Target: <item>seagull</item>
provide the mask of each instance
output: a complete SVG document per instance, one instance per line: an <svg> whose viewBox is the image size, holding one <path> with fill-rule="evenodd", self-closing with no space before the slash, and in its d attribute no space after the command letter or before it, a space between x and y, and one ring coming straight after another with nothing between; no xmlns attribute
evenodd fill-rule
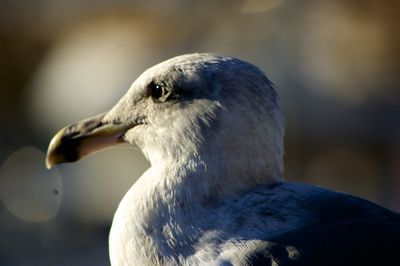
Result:
<svg viewBox="0 0 400 266"><path fill-rule="evenodd" d="M135 81L127 92L110 111L63 128L54 136L49 145L46 162L48 168L63 162L73 162L100 150L116 145L128 145L138 147L152 165L133 185L122 199L114 216L109 238L109 254L112 265L319 265L399 265L400 239L400 215L366 200L350 195L304 184L283 182L284 124L278 96L272 83L260 69L249 63L235 58L208 53L194 53L175 57L149 68Z"/></svg>

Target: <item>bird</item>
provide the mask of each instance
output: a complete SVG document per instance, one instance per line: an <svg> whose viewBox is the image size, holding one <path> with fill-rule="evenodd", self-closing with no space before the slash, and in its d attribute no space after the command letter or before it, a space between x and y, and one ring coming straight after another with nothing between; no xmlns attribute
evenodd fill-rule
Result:
<svg viewBox="0 0 400 266"><path fill-rule="evenodd" d="M284 137L284 118L279 98L273 84L259 67L237 58L210 53L194 53L174 57L149 68L135 80L127 92L109 111L65 127L55 134L49 145L46 162L48 168L61 163L76 161L96 152L115 145L125 145L139 148L151 165L126 193L116 210L109 235L109 257L112 265L315 265L399 265L400 235L400 214L358 197L312 185L283 181Z"/></svg>

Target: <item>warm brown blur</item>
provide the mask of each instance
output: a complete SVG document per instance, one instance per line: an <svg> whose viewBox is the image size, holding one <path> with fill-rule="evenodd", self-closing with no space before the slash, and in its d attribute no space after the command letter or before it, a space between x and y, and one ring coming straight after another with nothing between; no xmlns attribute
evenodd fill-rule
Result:
<svg viewBox="0 0 400 266"><path fill-rule="evenodd" d="M185 0L113 1L77 1L57 0L21 1L0 2L0 239L0 265L108 265L107 236L113 213L123 195L149 165L139 151L115 149L99 153L73 165L62 165L52 172L44 171L44 154L32 146L44 151L50 139L57 130L71 123L107 110L121 97L138 75L148 67L172 56L193 52L214 52L237 57L259 66L275 84L280 95L286 118L286 179L314 184L364 197L393 210L400 211L400 36L399 1L385 0L341 0L335 1L253 0L189 1Z"/></svg>

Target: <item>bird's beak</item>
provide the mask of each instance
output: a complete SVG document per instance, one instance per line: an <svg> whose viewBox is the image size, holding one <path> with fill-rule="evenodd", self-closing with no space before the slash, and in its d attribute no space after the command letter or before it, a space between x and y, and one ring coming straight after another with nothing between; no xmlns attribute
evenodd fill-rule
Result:
<svg viewBox="0 0 400 266"><path fill-rule="evenodd" d="M102 149L124 142L122 138L125 132L131 128L131 125L117 122L104 122L103 119L106 113L104 113L91 118L89 118L68 126L60 130L52 139L48 148L46 160L46 166L49 170L54 165L66 162L73 162Z"/></svg>

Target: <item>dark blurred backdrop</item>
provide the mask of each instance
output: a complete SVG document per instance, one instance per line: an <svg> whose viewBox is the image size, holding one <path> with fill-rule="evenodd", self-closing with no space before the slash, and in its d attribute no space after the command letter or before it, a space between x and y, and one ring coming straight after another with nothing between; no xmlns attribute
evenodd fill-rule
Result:
<svg viewBox="0 0 400 266"><path fill-rule="evenodd" d="M140 73L148 67L172 56L193 52L214 52L235 56L259 66L275 84L280 94L286 118L286 180L315 184L361 196L394 210L400 211L400 2L388 0L342 0L332 1L310 0L248 0L190 1L186 0L110 1L42 0L25 1L0 0L0 265L108 265L107 237L113 214L121 197L149 165L138 150L113 149L90 157L73 165L62 165L51 171L44 170L44 152L51 137L60 127L109 109L124 93Z"/></svg>

